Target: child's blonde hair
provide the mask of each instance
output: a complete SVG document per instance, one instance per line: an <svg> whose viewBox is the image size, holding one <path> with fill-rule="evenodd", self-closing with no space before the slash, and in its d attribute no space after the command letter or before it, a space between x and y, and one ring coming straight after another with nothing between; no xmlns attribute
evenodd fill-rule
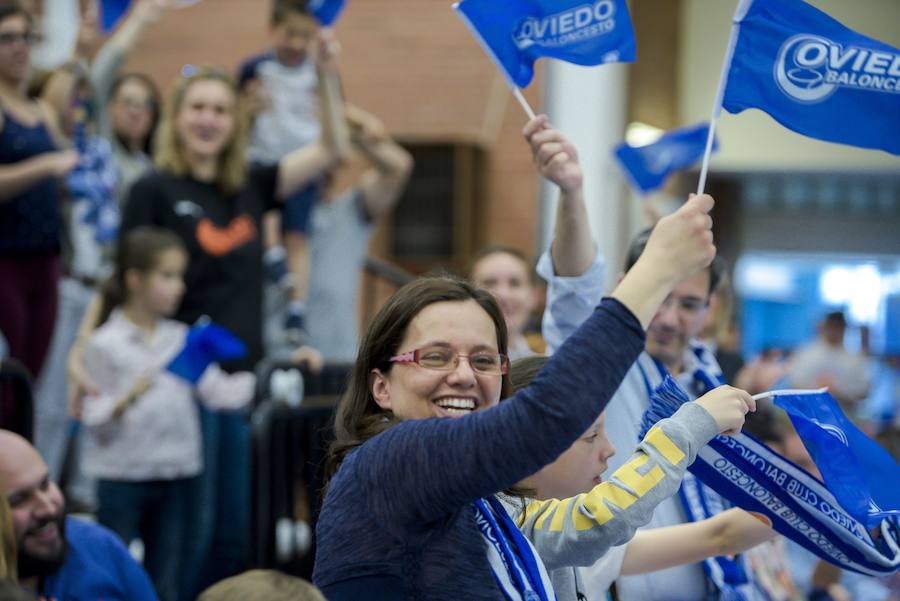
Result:
<svg viewBox="0 0 900 601"><path fill-rule="evenodd" d="M312 584L302 579L284 574L273 570L251 570L241 574L224 580L205 590L196 601L327 601L321 592Z"/></svg>

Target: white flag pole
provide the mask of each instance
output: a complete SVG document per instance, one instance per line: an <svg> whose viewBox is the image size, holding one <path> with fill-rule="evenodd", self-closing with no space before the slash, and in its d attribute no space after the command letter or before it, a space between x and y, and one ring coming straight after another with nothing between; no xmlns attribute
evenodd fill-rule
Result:
<svg viewBox="0 0 900 601"><path fill-rule="evenodd" d="M824 393L828 391L828 387L824 387L817 389L783 389L764 392L752 395L752 399L756 401L768 398L773 398L782 395L811 395Z"/></svg>
<svg viewBox="0 0 900 601"><path fill-rule="evenodd" d="M522 107L525 112L531 121L537 117L532 108L521 92L521 90L516 86L512 86L511 88L514 96Z"/></svg>
<svg viewBox="0 0 900 601"><path fill-rule="evenodd" d="M465 14L459 8L458 2L451 6L461 19L469 28L475 38L482 47L484 51L493 62L497 68L504 76L514 96L530 120L536 117L535 113L517 85L478 30Z"/></svg>
<svg viewBox="0 0 900 601"><path fill-rule="evenodd" d="M717 91L710 120L710 124L698 185L697 194L704 194L710 159L716 127L717 120L721 112L724 94L730 68L740 29L740 23L752 4L753 0L741 0L737 6L733 20L728 46L725 53Z"/></svg>

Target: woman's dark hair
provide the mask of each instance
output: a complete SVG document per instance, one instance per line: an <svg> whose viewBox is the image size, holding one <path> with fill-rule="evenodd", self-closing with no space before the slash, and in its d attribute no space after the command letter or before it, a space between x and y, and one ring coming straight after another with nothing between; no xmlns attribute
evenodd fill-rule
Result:
<svg viewBox="0 0 900 601"><path fill-rule="evenodd" d="M14 16L24 16L30 28L34 23L32 15L29 13L21 3L15 0L2 0L0 3L0 22Z"/></svg>
<svg viewBox="0 0 900 601"><path fill-rule="evenodd" d="M161 94L159 89L155 82L148 76L144 74L135 72L123 74L117 77L114 81L110 89L109 98L110 103L115 98L120 88L126 83L130 81L135 81L141 84L147 90L149 97L149 107L151 111L151 117L150 126L141 148L147 155L152 156L153 145L155 136L155 132L161 116ZM117 132L113 132L119 142L124 148L128 148L126 141Z"/></svg>
<svg viewBox="0 0 900 601"><path fill-rule="evenodd" d="M504 317L491 294L460 278L446 276L421 278L409 283L397 291L378 312L370 324L361 342L357 359L353 368L347 388L337 406L335 417L335 439L330 448L326 468L326 480L335 474L348 453L379 433L398 423L396 418L377 404L371 392L371 371L378 368L383 374L389 372L392 366L390 358L398 353L410 322L426 307L437 302L474 300L482 307L494 323L498 349L501 354L507 354L508 338ZM502 381L501 398L508 396L510 389L508 377L504 375Z"/></svg>
<svg viewBox="0 0 900 601"><path fill-rule="evenodd" d="M118 243L114 272L101 289L101 305L99 325L105 322L115 308L123 304L127 299L126 275L129 270L136 270L140 272L149 272L157 266L161 255L168 250L175 249L187 252L181 239L172 231L158 227L142 226L127 233Z"/></svg>

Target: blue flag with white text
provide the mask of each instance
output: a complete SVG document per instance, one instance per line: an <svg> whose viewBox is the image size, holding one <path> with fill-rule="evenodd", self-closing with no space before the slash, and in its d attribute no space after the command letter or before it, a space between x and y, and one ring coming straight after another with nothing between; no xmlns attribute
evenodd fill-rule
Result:
<svg viewBox="0 0 900 601"><path fill-rule="evenodd" d="M179 353L166 367L168 371L196 385L200 380L207 368L213 363L245 357L247 353L246 345L226 328L207 321L191 327L187 334L183 348Z"/></svg>
<svg viewBox="0 0 900 601"><path fill-rule="evenodd" d="M900 516L900 467L884 449L858 429L843 413L832 396L824 391L798 392L786 391L774 394L774 403L788 413L793 424L829 489L851 515L871 528L879 524L884 518Z"/></svg>
<svg viewBox="0 0 900 601"><path fill-rule="evenodd" d="M591 66L614 62L634 62L636 55L636 43L626 0L462 0L453 6L501 69L516 86L524 89L533 80L534 62L539 58L548 57L586 66Z"/></svg>
<svg viewBox="0 0 900 601"><path fill-rule="evenodd" d="M800 0L742 0L735 16L738 33L730 66L722 106L732 114L751 108L763 110L784 126L803 135L827 141L900 154L900 50L850 30L826 14Z"/></svg>
<svg viewBox="0 0 900 601"><path fill-rule="evenodd" d="M689 167L703 156L709 130L709 123L702 124L676 129L666 133L656 141L644 146L636 147L623 143L614 149L614 155L633 185L646 194L661 187L669 176L676 172ZM717 149L719 143L714 139L713 150Z"/></svg>
<svg viewBox="0 0 900 601"><path fill-rule="evenodd" d="M321 25L326 26L331 26L337 19L340 13L344 9L345 0L307 0L307 7L310 13L314 15Z"/></svg>
<svg viewBox="0 0 900 601"><path fill-rule="evenodd" d="M794 464L743 430L733 436L717 436L699 450L688 470L713 490L814 554L840 567L869 575L892 574L900 568L900 508L897 498L898 467L886 453L852 427L830 396L822 391L791 391L764 392L789 413L825 482ZM672 416L689 398L673 378L667 376L652 395L641 425L644 434L660 420ZM801 419L806 420L806 426L799 424Z"/></svg>

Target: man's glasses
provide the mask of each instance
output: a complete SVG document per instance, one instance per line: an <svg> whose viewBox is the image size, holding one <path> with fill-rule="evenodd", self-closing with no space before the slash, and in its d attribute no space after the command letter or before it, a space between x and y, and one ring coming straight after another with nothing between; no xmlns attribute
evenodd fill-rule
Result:
<svg viewBox="0 0 900 601"><path fill-rule="evenodd" d="M22 42L28 45L31 45L39 41L39 36L33 32L5 32L0 34L0 46L7 46L12 45L18 42Z"/></svg>
<svg viewBox="0 0 900 601"><path fill-rule="evenodd" d="M696 314L708 307L708 302L694 297L676 297L668 296L663 302L661 306L663 308L669 308L674 304L678 311L687 314Z"/></svg>
<svg viewBox="0 0 900 601"><path fill-rule="evenodd" d="M451 371L457 368L461 357L465 357L474 372L484 375L502 375L507 373L509 368L509 360L507 356L502 354L486 352L480 352L469 354L461 353L445 348L429 348L427 349L418 349L397 355L389 359L393 363L414 363L428 369L443 371Z"/></svg>

